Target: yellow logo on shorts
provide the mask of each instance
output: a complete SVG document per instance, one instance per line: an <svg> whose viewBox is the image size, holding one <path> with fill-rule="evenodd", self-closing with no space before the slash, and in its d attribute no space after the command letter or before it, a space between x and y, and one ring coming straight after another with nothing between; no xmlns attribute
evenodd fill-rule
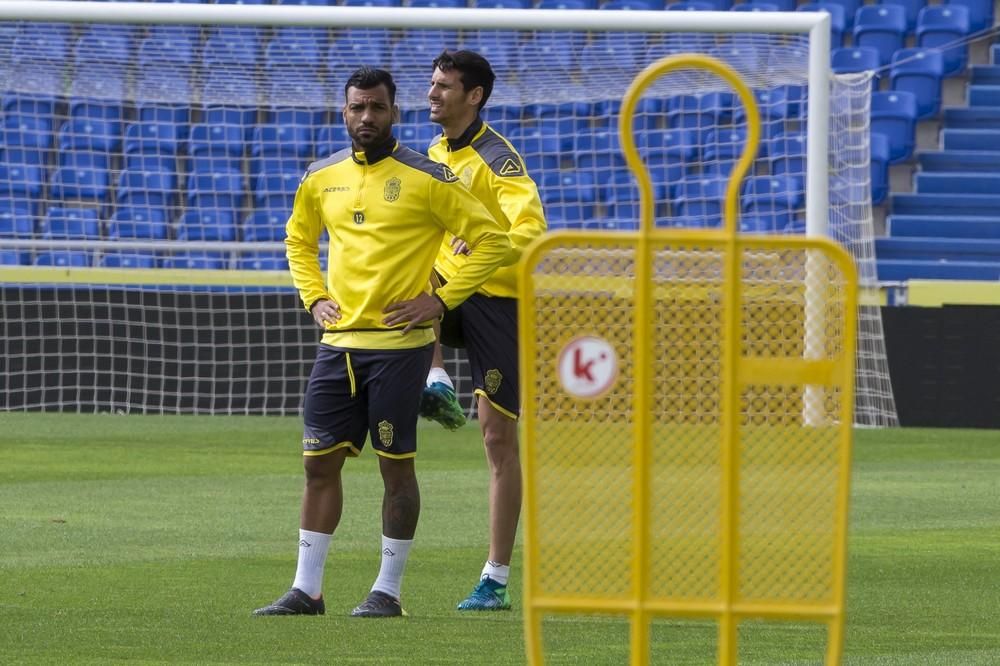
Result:
<svg viewBox="0 0 1000 666"><path fill-rule="evenodd" d="M378 423L378 430L380 442L385 448L391 448L393 437L393 426L390 422L383 420Z"/></svg>
<svg viewBox="0 0 1000 666"><path fill-rule="evenodd" d="M496 369L489 369L485 375L485 389L488 395L492 395L496 393L499 388L503 378L502 373Z"/></svg>

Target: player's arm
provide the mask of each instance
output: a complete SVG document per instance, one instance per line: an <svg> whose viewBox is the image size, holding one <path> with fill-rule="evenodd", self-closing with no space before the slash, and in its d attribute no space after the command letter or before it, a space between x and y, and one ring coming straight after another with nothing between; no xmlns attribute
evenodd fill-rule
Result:
<svg viewBox="0 0 1000 666"><path fill-rule="evenodd" d="M523 173L517 175L503 176L491 171L492 190L504 214L511 225L508 234L511 250L503 265L511 265L517 263L525 249L537 238L546 232L547 227L542 206L536 184L530 177Z"/></svg>
<svg viewBox="0 0 1000 666"><path fill-rule="evenodd" d="M319 262L319 240L322 230L322 222L315 207L310 180L307 174L299 185L294 200L292 212L286 225L286 253L293 282L300 295L303 305L317 320L320 326L329 320L336 310L336 318L339 318L339 310L328 293ZM323 318L317 317L317 310L321 314Z"/></svg>
<svg viewBox="0 0 1000 666"><path fill-rule="evenodd" d="M432 211L444 228L453 235L464 240L471 251L467 260L445 286L435 290L435 295L447 309L452 309L478 290L499 267L504 265L512 249L506 233L480 201L457 180L450 182L433 181Z"/></svg>

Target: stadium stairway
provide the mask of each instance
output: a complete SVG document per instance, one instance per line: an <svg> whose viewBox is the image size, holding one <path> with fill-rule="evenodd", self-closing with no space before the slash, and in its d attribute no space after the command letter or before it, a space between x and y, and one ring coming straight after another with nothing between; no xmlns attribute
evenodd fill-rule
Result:
<svg viewBox="0 0 1000 666"><path fill-rule="evenodd" d="M894 193L889 200L885 236L875 240L879 281L900 282L915 279L967 280L1000 280L1000 63L1000 43L989 48L989 64L974 64L968 69L965 107L945 107L939 118L940 130L935 149L917 151L912 179L912 192Z"/></svg>

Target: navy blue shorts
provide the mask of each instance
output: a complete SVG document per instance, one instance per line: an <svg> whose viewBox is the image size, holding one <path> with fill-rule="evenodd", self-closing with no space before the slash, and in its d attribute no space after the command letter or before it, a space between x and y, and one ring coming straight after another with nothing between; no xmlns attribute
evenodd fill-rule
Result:
<svg viewBox="0 0 1000 666"><path fill-rule="evenodd" d="M433 345L403 350L351 350L320 345L307 386L304 401L304 423L303 442L304 456L318 456L347 447L349 455L359 456L367 435L371 436L373 450L379 455L392 458L411 458L415 456L420 396L432 361Z"/></svg>
<svg viewBox="0 0 1000 666"><path fill-rule="evenodd" d="M514 298L490 297L475 293L456 308L445 313L441 323L441 343L449 347L466 349L470 365L475 395L483 396L500 411L515 419L519 416L520 401L519 396L517 304Z"/></svg>

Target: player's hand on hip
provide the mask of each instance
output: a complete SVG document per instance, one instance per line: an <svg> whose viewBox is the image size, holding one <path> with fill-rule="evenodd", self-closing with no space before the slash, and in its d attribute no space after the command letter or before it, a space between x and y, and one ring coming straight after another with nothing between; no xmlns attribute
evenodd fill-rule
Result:
<svg viewBox="0 0 1000 666"><path fill-rule="evenodd" d="M428 293L423 293L412 299L391 304L384 309L383 313L387 315L382 322L388 326L395 326L406 323L401 333L407 333L421 323L439 318L444 312L444 306L438 299Z"/></svg>
<svg viewBox="0 0 1000 666"><path fill-rule="evenodd" d="M467 255L471 253L471 249L463 239L456 237L454 237L451 242L454 255Z"/></svg>
<svg viewBox="0 0 1000 666"><path fill-rule="evenodd" d="M317 324L321 327L326 328L334 325L340 320L341 316L339 305L335 301L325 299L316 302L312 307L311 312Z"/></svg>

